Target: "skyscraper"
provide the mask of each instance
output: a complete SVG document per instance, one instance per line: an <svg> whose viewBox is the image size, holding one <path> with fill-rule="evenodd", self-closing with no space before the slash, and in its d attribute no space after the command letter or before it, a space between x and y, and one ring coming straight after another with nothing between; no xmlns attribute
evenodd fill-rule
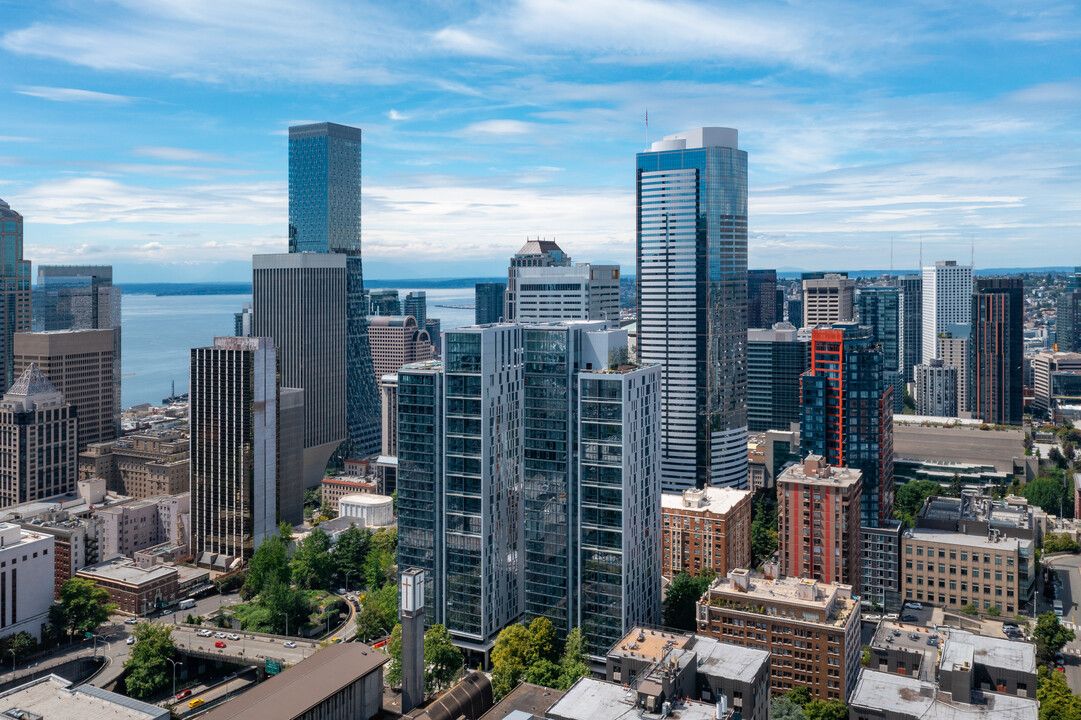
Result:
<svg viewBox="0 0 1081 720"><path fill-rule="evenodd" d="M5 390L11 386L16 378L13 367L13 333L29 331L31 323L30 260L23 260L23 216L11 209L9 204L0 199L0 295L0 311L3 321L3 328L0 332L0 379Z"/></svg>
<svg viewBox="0 0 1081 720"><path fill-rule="evenodd" d="M366 311L369 316L397 316L402 314L402 306L398 291L395 289L385 289L383 290L375 290L367 292L367 309Z"/></svg>
<svg viewBox="0 0 1081 720"><path fill-rule="evenodd" d="M776 320L777 278L776 270L770 269L763 270L748 270L747 295L748 321L748 328L755 329L768 329L780 320Z"/></svg>
<svg viewBox="0 0 1081 720"><path fill-rule="evenodd" d="M1059 299L1057 307L1056 334L1056 341L1059 351L1068 352L1081 352L1081 266L1074 268L1073 273L1067 275L1067 287Z"/></svg>
<svg viewBox="0 0 1081 720"><path fill-rule="evenodd" d="M329 458L347 437L347 334L347 316L348 258L340 254L303 253L259 255L253 256L253 337L273 339L280 367L282 385L304 389L304 487L316 487L321 483ZM368 372L373 373L369 354Z"/></svg>
<svg viewBox="0 0 1081 720"><path fill-rule="evenodd" d="M505 283L476 283L475 288L475 324L480 325L498 322L504 316L505 306L505 296L507 287Z"/></svg>
<svg viewBox="0 0 1081 720"><path fill-rule="evenodd" d="M847 273L805 273L802 280L804 326L812 327L840 322L848 322L854 320L855 300L855 280L847 277Z"/></svg>
<svg viewBox="0 0 1081 720"><path fill-rule="evenodd" d="M870 286L860 290L857 299L860 325L871 327L877 341L881 345L883 352L883 367L886 378L894 387L894 412L899 415L903 409L903 350L904 332L902 324L904 304L902 288L895 286Z"/></svg>
<svg viewBox="0 0 1081 720"><path fill-rule="evenodd" d="M863 527L878 527L892 516L894 483L893 462L893 386L884 379L883 354L870 329L853 323L839 323L812 331L811 368L803 377L802 394L803 421L801 428L801 448L803 456L810 454L823 456L828 465L858 470L863 477L860 522Z"/></svg>
<svg viewBox="0 0 1081 720"><path fill-rule="evenodd" d="M548 267L521 267L515 269L516 288L514 314L515 321L520 323L553 322L568 320L603 320L616 325L619 318L619 267L612 265L593 265L581 263L571 267L554 266Z"/></svg>
<svg viewBox="0 0 1081 720"><path fill-rule="evenodd" d="M416 320L417 324L420 329L424 329L427 318L427 306L426 293L423 291L415 291L407 294L403 302L403 315L412 315Z"/></svg>
<svg viewBox="0 0 1081 720"><path fill-rule="evenodd" d="M935 359L926 363L915 366L915 403L917 415L940 417L958 417L958 368L946 365L942 359Z"/></svg>
<svg viewBox="0 0 1081 720"><path fill-rule="evenodd" d="M1024 291L1022 278L982 278L977 280L971 303L972 333L969 345L970 373L968 380L970 384L969 401L972 414L990 424L1021 425L1023 420L1023 409Z"/></svg>
<svg viewBox="0 0 1081 720"><path fill-rule="evenodd" d="M912 382L914 378L913 366L922 363L922 277L918 275L907 275L900 278L900 283L902 291L902 365L905 382Z"/></svg>
<svg viewBox="0 0 1081 720"><path fill-rule="evenodd" d="M229 567L233 560L248 561L263 540L277 532L279 507L279 393L276 348L270 338L218 337L212 347L191 349L190 406L191 447L191 533L193 554L200 565Z"/></svg>
<svg viewBox="0 0 1081 720"><path fill-rule="evenodd" d="M374 378L367 328L361 253L361 130L332 122L289 127L289 253L329 253L346 255L347 261L346 316L346 383L347 439L343 455L360 457L378 453L380 443L380 397Z"/></svg>
<svg viewBox="0 0 1081 720"><path fill-rule="evenodd" d="M638 357L642 363L662 365L662 481L665 491L678 492L689 487L711 485L747 487L746 345L747 339L747 154L737 148L737 130L707 127L665 137L637 156L637 255Z"/></svg>
<svg viewBox="0 0 1081 720"><path fill-rule="evenodd" d="M431 358L432 346L427 331L413 316L372 316L368 322L369 344L372 354L374 376L379 383L383 376L397 372L404 365L427 360Z"/></svg>
<svg viewBox="0 0 1081 720"><path fill-rule="evenodd" d="M971 366L969 351L971 335L971 326L967 324L947 325L938 335L936 339L936 347L937 359L941 359L945 367L951 367L957 369L957 415L967 417L970 409L969 392L969 381Z"/></svg>
<svg viewBox="0 0 1081 720"><path fill-rule="evenodd" d="M517 268L532 267L569 267L571 263L571 258L563 253L562 249L553 241L537 239L528 240L518 252L510 259L503 317L504 321L509 322L515 320L516 295L517 285L516 272Z"/></svg>
<svg viewBox="0 0 1081 720"><path fill-rule="evenodd" d="M796 299L789 299L787 302L787 321L792 325L798 329L804 327L803 318L803 301L800 297Z"/></svg>
<svg viewBox="0 0 1081 720"><path fill-rule="evenodd" d="M800 423L801 376L810 367L810 343L797 339L797 330L790 325L777 323L772 330L749 329L748 334L748 359L747 363L748 391L748 427L751 432L763 432L771 429L788 430L792 423Z"/></svg>
<svg viewBox="0 0 1081 720"><path fill-rule="evenodd" d="M966 325L971 323L972 266L961 266L952 261L936 261L935 266L923 267L922 298L922 362L938 357L936 339L951 325Z"/></svg>

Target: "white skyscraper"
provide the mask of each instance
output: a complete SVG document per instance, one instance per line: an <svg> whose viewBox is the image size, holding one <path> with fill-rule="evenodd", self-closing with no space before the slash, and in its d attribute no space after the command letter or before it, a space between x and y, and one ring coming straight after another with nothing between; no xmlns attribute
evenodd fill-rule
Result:
<svg viewBox="0 0 1081 720"><path fill-rule="evenodd" d="M512 267L516 287L514 317L516 322L524 323L575 320L605 320L615 324L619 318L619 266L581 264L574 266Z"/></svg>
<svg viewBox="0 0 1081 720"><path fill-rule="evenodd" d="M971 325L971 300L973 289L972 266L960 266L954 261L937 261L933 267L923 267L922 324L922 362L926 363L930 360L939 357L936 339L952 325Z"/></svg>

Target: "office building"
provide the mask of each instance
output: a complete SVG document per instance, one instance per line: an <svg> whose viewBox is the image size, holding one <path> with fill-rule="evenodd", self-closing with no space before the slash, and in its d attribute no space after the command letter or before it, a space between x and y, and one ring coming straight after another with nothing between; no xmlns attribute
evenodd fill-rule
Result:
<svg viewBox="0 0 1081 720"><path fill-rule="evenodd" d="M866 608L871 609L875 603L887 613L900 612L902 605L902 576L900 568L903 525L897 521L890 519L875 527L861 527L860 532L860 548L862 577L861 588L861 598Z"/></svg>
<svg viewBox="0 0 1081 720"><path fill-rule="evenodd" d="M1035 540L1002 536L996 532L985 535L970 535L954 531L917 527L906 530L902 539L905 577L903 587L906 601L922 601L941 607L958 610L971 604L985 612L996 606L1003 615L1013 616L1021 611L1021 606L1031 599L1035 581Z"/></svg>
<svg viewBox="0 0 1081 720"><path fill-rule="evenodd" d="M684 571L694 577L705 571L713 570L717 575L726 575L729 570L751 565L750 537L752 492L748 490L708 487L684 490L681 494L665 493L661 494L662 575L670 579Z"/></svg>
<svg viewBox="0 0 1081 720"><path fill-rule="evenodd" d="M923 280L921 275L905 275L900 278L900 284L902 292L902 365L905 383L914 382L914 366L922 363L922 294Z"/></svg>
<svg viewBox="0 0 1081 720"><path fill-rule="evenodd" d="M220 337L212 347L192 348L190 394L192 551L201 566L231 565L247 561L264 539L277 533L279 487L277 350L271 338Z"/></svg>
<svg viewBox="0 0 1081 720"><path fill-rule="evenodd" d="M428 318L425 324L425 328L429 335L433 350L433 357L441 357L441 324L439 319Z"/></svg>
<svg viewBox="0 0 1081 720"><path fill-rule="evenodd" d="M638 361L662 366L662 486L668 493L705 485L747 487L746 291L747 287L747 153L738 149L736 129L707 127L665 137L637 156L637 255Z"/></svg>
<svg viewBox="0 0 1081 720"><path fill-rule="evenodd" d="M808 327L851 321L855 319L855 280L847 277L847 273L822 273L820 277L806 277L802 280L803 298L803 326Z"/></svg>
<svg viewBox="0 0 1081 720"><path fill-rule="evenodd" d="M936 339L952 325L968 325L971 321L971 303L973 274L971 266L961 266L952 261L937 261L935 265L922 268L922 361L939 358Z"/></svg>
<svg viewBox="0 0 1081 720"><path fill-rule="evenodd" d="M773 695L784 694L797 687L807 687L812 699L845 701L852 689L860 666L861 648L860 640L861 616L860 607L849 586L827 584L808 578L787 577L770 580L752 570L736 569L713 582L697 605L698 634L714 638L723 643L771 652L771 687Z"/></svg>
<svg viewBox="0 0 1081 720"><path fill-rule="evenodd" d="M616 324L619 318L619 266L579 264L574 266L522 267L512 268L515 279L514 320L520 323L553 322L572 320L601 320Z"/></svg>
<svg viewBox="0 0 1081 720"><path fill-rule="evenodd" d="M51 536L54 544L52 552L54 599L59 600L59 591L65 582L73 577L82 567L100 562L99 545L101 530L101 521L94 515L79 517L64 510L51 510L24 516L10 508L11 519L25 530Z"/></svg>
<svg viewBox="0 0 1081 720"><path fill-rule="evenodd" d="M504 317L505 305L506 283L476 283L475 288L475 324L480 325L497 323Z"/></svg>
<svg viewBox="0 0 1081 720"><path fill-rule="evenodd" d="M371 350L373 367L377 381L386 375L395 373L404 365L431 359L432 349L427 330L420 326L412 315L405 316L374 316L369 319L368 326L369 342Z"/></svg>
<svg viewBox="0 0 1081 720"><path fill-rule="evenodd" d="M915 401L917 415L939 417L958 417L958 368L945 365L943 359L933 359L927 363L920 364L914 367Z"/></svg>
<svg viewBox="0 0 1081 720"><path fill-rule="evenodd" d="M18 524L0 523L0 638L26 631L38 641L42 641L42 626L48 624L49 610L54 601L54 539L52 535L22 528Z"/></svg>
<svg viewBox="0 0 1081 720"><path fill-rule="evenodd" d="M77 418L73 407L32 362L0 400L0 508L73 492L77 482Z"/></svg>
<svg viewBox="0 0 1081 720"><path fill-rule="evenodd" d="M190 547L191 515L191 494L186 492L179 495L150 498L99 510L94 513L100 521L100 527L98 551L102 561L120 557L133 557L136 552L168 542Z"/></svg>
<svg viewBox="0 0 1081 720"><path fill-rule="evenodd" d="M1023 418L1024 290L1022 278L982 278L977 280L971 299L972 331L969 346L970 370L969 404L972 414L990 424L1003 425L1021 425Z"/></svg>
<svg viewBox="0 0 1081 720"><path fill-rule="evenodd" d="M781 572L787 576L816 579L825 583L851 585L855 593L859 594L861 567L859 549L861 475L858 470L832 466L821 456L809 455L799 464L792 465L777 477L779 552Z"/></svg>
<svg viewBox="0 0 1081 720"><path fill-rule="evenodd" d="M14 368L19 375L33 362L74 408L78 419L78 449L83 451L89 444L110 441L116 438L120 422L119 394L115 390L116 375L115 368L115 329L89 329L17 333L14 337Z"/></svg>
<svg viewBox="0 0 1081 720"><path fill-rule="evenodd" d="M784 315L785 292L783 288L778 288L775 293L775 309L774 322L785 322Z"/></svg>
<svg viewBox="0 0 1081 720"><path fill-rule="evenodd" d="M59 718L81 718L85 720L169 720L171 713L168 708L156 706L86 684L74 685L71 681L54 674L49 674L0 693L0 705L17 710L20 714L13 717L29 720Z"/></svg>
<svg viewBox="0 0 1081 720"><path fill-rule="evenodd" d="M1039 415L1050 415L1056 406L1063 401L1076 403L1075 398L1081 394L1081 352L1040 352L1032 359L1034 382L1033 410Z"/></svg>
<svg viewBox="0 0 1081 720"><path fill-rule="evenodd" d="M562 249L553 241L539 239L529 240L522 247L510 260L505 298L505 308L503 312L503 321L510 322L516 319L514 315L517 299L517 270L521 268L556 267L571 267L571 256L564 255Z"/></svg>
<svg viewBox="0 0 1081 720"><path fill-rule="evenodd" d="M240 312L234 313L234 335L238 337L251 337L254 318L253 302L244 302Z"/></svg>
<svg viewBox="0 0 1081 720"><path fill-rule="evenodd" d="M386 289L384 290L375 290L367 292L367 313L369 316L392 315L402 315L402 307L398 290L394 289Z"/></svg>
<svg viewBox="0 0 1081 720"><path fill-rule="evenodd" d="M969 396L970 359L969 350L971 331L970 324L948 326L935 338L937 359L941 359L944 366L956 368L957 372L957 415L967 417L970 409Z"/></svg>
<svg viewBox="0 0 1081 720"><path fill-rule="evenodd" d="M939 496L927 499L915 519L915 526L920 528L962 533L967 535L988 537L992 535L1040 542L1047 528L1048 518L1039 507L1030 505L1024 498L1010 496L1005 500L994 500L991 496L964 488L959 498Z"/></svg>
<svg viewBox="0 0 1081 720"><path fill-rule="evenodd" d="M380 438L380 400L372 369L367 330L367 310L365 306L361 250L361 130L332 122L289 127L289 253L327 253L344 255L346 259L345 313L347 318L346 333L346 443L341 454L345 457L362 457L378 453ZM277 336L263 332L254 332L258 336L274 338L286 359L290 354ZM318 399L306 394L306 403L315 402L320 413L327 412ZM290 381L285 383L293 387L307 387ZM256 315L261 314L256 303Z"/></svg>
<svg viewBox="0 0 1081 720"><path fill-rule="evenodd" d="M1056 308L1056 350L1067 352L1081 352L1081 266L1074 268L1074 272L1067 275L1067 284L1065 290L1059 297Z"/></svg>
<svg viewBox="0 0 1081 720"><path fill-rule="evenodd" d="M253 302L255 311L254 338L272 338L278 359L282 386L304 389L303 461L304 488L319 486L331 456L347 438L348 404L347 274L347 257L341 254L304 253L253 256ZM364 345L369 350L367 369L372 372L370 346Z"/></svg>
<svg viewBox="0 0 1081 720"><path fill-rule="evenodd" d="M883 356L883 370L886 380L894 386L894 412L899 415L903 410L903 391L904 387L903 348L904 337L903 320L904 301L902 288L895 286L870 286L860 290L857 296L857 303L861 325L871 327L875 338L882 348Z"/></svg>
<svg viewBox="0 0 1081 720"><path fill-rule="evenodd" d="M803 301L800 297L787 300L787 322L798 329L804 327L803 318Z"/></svg>
<svg viewBox="0 0 1081 720"><path fill-rule="evenodd" d="M747 419L749 432L761 432L772 429L786 429L801 420L800 403L800 377L810 366L810 343L798 339L796 327L785 324L777 324L770 330L752 329L748 330L747 357Z"/></svg>
<svg viewBox="0 0 1081 720"><path fill-rule="evenodd" d="M770 329L775 322L781 322L777 318L777 300L779 292L783 303L783 291L777 290L777 277L776 270L748 270L747 279L747 321L749 329Z"/></svg>
<svg viewBox="0 0 1081 720"><path fill-rule="evenodd" d="M171 605L180 599L178 589L178 572L175 567L159 564L144 567L127 558L116 558L83 568L76 576L92 581L108 592L110 601L116 604L118 613L135 617L144 617Z"/></svg>
<svg viewBox="0 0 1081 720"><path fill-rule="evenodd" d="M892 517L894 483L893 470L893 386L886 381L882 366L882 352L869 329L849 322L812 330L812 368L803 376L802 401L801 451L804 456L811 454L823 456L829 465L859 471L862 477L860 526L875 527Z"/></svg>
<svg viewBox="0 0 1081 720"><path fill-rule="evenodd" d="M4 389L10 388L18 376L14 373L13 364L14 351L13 342L14 333L30 331L31 316L30 261L23 259L23 216L12 209L8 203L0 199L0 250L3 260L0 269L0 312L3 318L3 329L0 333L0 378Z"/></svg>
<svg viewBox="0 0 1081 720"><path fill-rule="evenodd" d="M403 308L402 314L414 317L419 328L424 329L427 318L427 303L425 291L414 291L407 294L402 304Z"/></svg>
<svg viewBox="0 0 1081 720"><path fill-rule="evenodd" d="M383 493L389 495L396 489L397 452L398 446L398 377L397 372L385 375L380 380L380 387L382 403L381 430L381 449L380 454L375 463L376 471L380 478Z"/></svg>
<svg viewBox="0 0 1081 720"><path fill-rule="evenodd" d="M98 478L105 480L108 491L138 499L166 495L176 495L189 490L190 441L187 432L173 428L127 435L115 441L91 444L79 454L79 480Z"/></svg>

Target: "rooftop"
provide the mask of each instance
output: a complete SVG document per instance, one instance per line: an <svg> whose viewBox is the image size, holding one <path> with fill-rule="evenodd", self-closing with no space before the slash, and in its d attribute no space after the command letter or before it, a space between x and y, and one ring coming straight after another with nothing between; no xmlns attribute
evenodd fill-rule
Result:
<svg viewBox="0 0 1081 720"><path fill-rule="evenodd" d="M992 693L980 694L976 703L958 702L939 695L934 683L921 681L915 678L865 669L861 669L859 677L848 702L850 708L862 707L887 710L902 715L918 717L922 720L984 720L1035 720L1039 717L1037 700L1009 695Z"/></svg>
<svg viewBox="0 0 1081 720"><path fill-rule="evenodd" d="M127 558L115 558L115 559L94 565L85 567L77 572L78 574L100 579L132 585L139 585L160 580L170 576L177 576L177 571L175 567L160 565L143 568L135 565L133 561Z"/></svg>
<svg viewBox="0 0 1081 720"><path fill-rule="evenodd" d="M787 482L830 487L849 488L858 485L862 477L862 473L856 469L830 466L823 457L814 454L806 456L802 464L794 464L783 471L777 479L778 483Z"/></svg>
<svg viewBox="0 0 1081 720"><path fill-rule="evenodd" d="M1002 638L983 636L960 630L951 630L943 646L940 662L940 668L947 670L957 669L967 663L973 663L998 668L1008 668L1027 673L1037 673L1035 647L1032 643L1013 641Z"/></svg>
<svg viewBox="0 0 1081 720"><path fill-rule="evenodd" d="M806 578L787 577L771 580L756 572L743 569L735 569L729 572L729 576L715 580L706 593L711 604L719 604L726 601L748 605L747 611L757 611L750 608L763 607L765 614L785 616L786 610L776 610L778 605L797 606L807 610L816 610L824 614L825 622L840 628L846 625L856 604L852 597L850 586L829 584ZM806 622L820 622L804 615L798 618L793 614L793 618Z"/></svg>
<svg viewBox="0 0 1081 720"><path fill-rule="evenodd" d="M622 685L589 678L581 678L548 710L548 716L568 720L627 720L661 718L661 714L645 713L640 714L636 705L636 693L625 690ZM676 703L667 717L676 720L714 720L716 709L714 705L694 702Z"/></svg>
<svg viewBox="0 0 1081 720"><path fill-rule="evenodd" d="M662 510L678 510L692 512L724 514L729 512L738 504L751 496L752 492L726 487L707 487L699 489L686 490L681 494L661 493Z"/></svg>
<svg viewBox="0 0 1081 720"><path fill-rule="evenodd" d="M389 657L360 642L331 645L224 704L210 711L205 720L266 720L270 718L294 718L300 716L321 702L360 679L378 670L389 661Z"/></svg>
<svg viewBox="0 0 1081 720"><path fill-rule="evenodd" d="M635 627L619 643L608 652L612 656L638 658L653 660L660 659L664 653L669 647L678 648L685 648L693 642L693 636L683 633L654 630Z"/></svg>
<svg viewBox="0 0 1081 720"><path fill-rule="evenodd" d="M0 716L14 718L21 717L32 718L33 715L20 716L11 712L16 709L39 716L45 720L64 718L78 718L82 720L167 720L170 716L169 710L87 685L71 688L69 681L56 675L48 675L7 691L0 693Z"/></svg>
<svg viewBox="0 0 1081 720"><path fill-rule="evenodd" d="M59 393L56 388L40 370L35 362L31 362L5 395L20 396L32 396Z"/></svg>
<svg viewBox="0 0 1081 720"><path fill-rule="evenodd" d="M1031 540L997 536L993 539L983 535L967 535L957 532L945 531L918 527L906 530L903 537L921 542L939 543L984 549L1014 552L1024 548L1030 548L1033 544Z"/></svg>
<svg viewBox="0 0 1081 720"><path fill-rule="evenodd" d="M483 715L479 720L504 720L516 713L521 713L543 717L546 711L565 694L561 691L523 682Z"/></svg>
<svg viewBox="0 0 1081 720"><path fill-rule="evenodd" d="M753 683L759 671L769 660L770 652L723 643L713 638L695 635L693 649L698 655L699 672L709 675L749 683Z"/></svg>

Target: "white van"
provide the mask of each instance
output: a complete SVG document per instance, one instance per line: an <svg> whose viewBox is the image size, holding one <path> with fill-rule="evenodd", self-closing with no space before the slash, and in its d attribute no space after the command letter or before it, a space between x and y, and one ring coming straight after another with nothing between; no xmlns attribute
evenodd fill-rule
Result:
<svg viewBox="0 0 1081 720"><path fill-rule="evenodd" d="M193 608L196 606L196 601L193 599L184 599L179 603L178 608L181 610L185 610Z"/></svg>
<svg viewBox="0 0 1081 720"><path fill-rule="evenodd" d="M1061 600L1055 600L1053 604L1053 609L1056 616L1060 617L1064 617L1064 610L1063 605Z"/></svg>

